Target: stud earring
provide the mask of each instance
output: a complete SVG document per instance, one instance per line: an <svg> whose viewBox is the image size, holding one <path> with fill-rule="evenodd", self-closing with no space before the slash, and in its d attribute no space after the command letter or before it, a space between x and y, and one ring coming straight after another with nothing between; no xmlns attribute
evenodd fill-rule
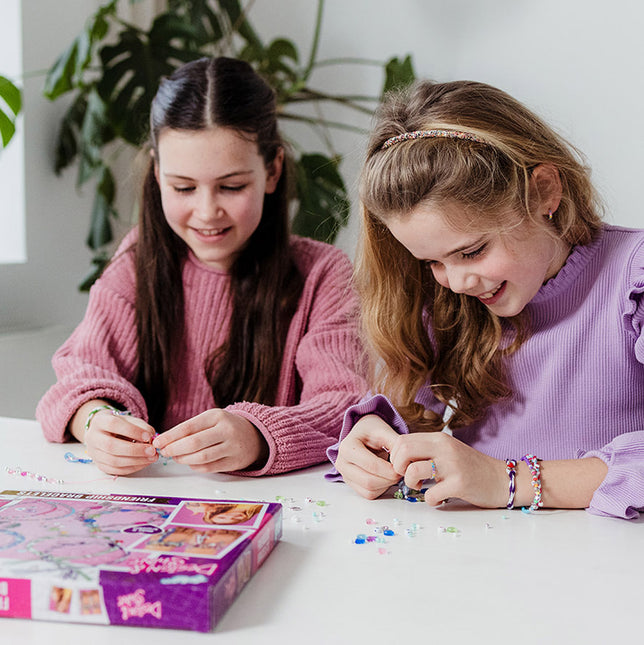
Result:
<svg viewBox="0 0 644 645"><path fill-rule="evenodd" d="M552 209L549 209L547 215L548 222L553 220L553 213Z"/></svg>

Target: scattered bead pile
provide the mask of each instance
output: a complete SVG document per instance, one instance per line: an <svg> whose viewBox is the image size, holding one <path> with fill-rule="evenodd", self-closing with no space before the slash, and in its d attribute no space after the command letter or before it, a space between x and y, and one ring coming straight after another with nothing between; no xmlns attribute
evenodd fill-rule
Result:
<svg viewBox="0 0 644 645"><path fill-rule="evenodd" d="M352 539L352 543L359 545L368 544L376 544L378 554L383 555L391 553L385 545L391 544L389 538L394 538L400 535L401 521L395 517L392 521L394 528L392 528L388 525L382 525L372 518L366 518L366 524L371 527L371 533L360 532ZM417 523L413 523L410 527L406 528L404 532L406 536L411 538L416 537L417 533L422 527Z"/></svg>
<svg viewBox="0 0 644 645"><path fill-rule="evenodd" d="M283 505L285 512L285 517L290 517L290 521L295 524L301 524L303 530L308 530L310 526L307 521L309 517L307 513L303 512L305 508L310 507L324 508L329 505L323 500L315 500L310 497L306 497L299 503L295 498L278 495L274 499ZM321 510L311 510L310 517L314 524L318 524L326 518L326 513Z"/></svg>

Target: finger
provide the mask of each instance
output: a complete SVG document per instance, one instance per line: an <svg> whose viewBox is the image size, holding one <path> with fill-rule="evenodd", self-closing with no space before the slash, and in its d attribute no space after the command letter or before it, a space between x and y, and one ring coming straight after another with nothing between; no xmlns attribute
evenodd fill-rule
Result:
<svg viewBox="0 0 644 645"><path fill-rule="evenodd" d="M133 432L129 427L130 437L139 442L144 443L151 443L153 439L157 434L155 429L152 426L142 419L134 416L127 416L122 419L135 428ZM136 430L138 426L143 432Z"/></svg>
<svg viewBox="0 0 644 645"><path fill-rule="evenodd" d="M425 481L435 479L438 474L435 462L432 458L428 460L425 460L413 462L408 466L404 473L404 480L406 485L411 488L418 489L422 488Z"/></svg>
<svg viewBox="0 0 644 645"><path fill-rule="evenodd" d="M160 450L181 439L199 433L205 429L215 426L219 419L218 409L213 409L192 417L168 430L156 436L153 441L153 445Z"/></svg>
<svg viewBox="0 0 644 645"><path fill-rule="evenodd" d="M399 436L398 433L385 423L371 423L367 426L356 426L347 437L345 441L350 438L359 442L373 451L390 453L395 443Z"/></svg>
<svg viewBox="0 0 644 645"><path fill-rule="evenodd" d="M193 455L203 451L208 448L214 448L221 445L225 442L219 438L216 428L208 428L208 432L202 431L199 433L180 438L159 449L161 454L165 457L173 458L180 463L192 463L187 460ZM153 442L155 448L157 444Z"/></svg>
<svg viewBox="0 0 644 645"><path fill-rule="evenodd" d="M181 440L174 443L161 453L165 456L172 456L176 462L191 466L207 466L231 457L232 453L225 443L211 444L203 448L193 449L183 448L182 444L188 440Z"/></svg>
<svg viewBox="0 0 644 645"><path fill-rule="evenodd" d="M131 442L133 441L148 444L150 444L155 433L153 428L143 420L135 417L129 417L104 413L96 416L93 423L89 428L84 438L85 443L96 435L104 435L108 434Z"/></svg>
<svg viewBox="0 0 644 645"><path fill-rule="evenodd" d="M380 487L373 488L369 487L368 488L360 486L357 482L351 482L350 487L354 490L360 495L366 499L371 500L375 500L386 492L391 486L390 484L384 485Z"/></svg>
<svg viewBox="0 0 644 645"><path fill-rule="evenodd" d="M144 458L138 457L118 457L112 454L104 452L100 450L93 450L90 454L95 465L102 471L112 475L127 475L142 469L156 461L157 457L148 457Z"/></svg>
<svg viewBox="0 0 644 645"><path fill-rule="evenodd" d="M157 456L156 449L149 443L142 442L105 432L97 432L86 445L91 455L98 454L109 455L115 458L124 459L139 459L156 460Z"/></svg>
<svg viewBox="0 0 644 645"><path fill-rule="evenodd" d="M103 472L109 475L118 476L126 476L137 472L150 465L150 462L125 466L117 464L105 464L96 462L96 466Z"/></svg>
<svg viewBox="0 0 644 645"><path fill-rule="evenodd" d="M342 457L347 463L355 465L360 470L377 478L384 479L388 481L397 481L400 477L389 461L389 453L385 450L379 450L377 454L365 447L365 445L358 441L350 441L345 445L346 440L341 445Z"/></svg>
<svg viewBox="0 0 644 645"><path fill-rule="evenodd" d="M436 433L419 433L410 435L400 435L394 443L391 449L390 460L395 470L403 477L411 463L418 461L427 460L435 458L438 447L436 440Z"/></svg>
<svg viewBox="0 0 644 645"><path fill-rule="evenodd" d="M377 460L389 467L385 469L383 474L373 472L374 469L368 470L355 463L348 461L340 455L336 463L336 468L342 475L346 483L356 490L362 495L370 499L374 499L379 496L399 481L399 475L393 471L390 464Z"/></svg>
<svg viewBox="0 0 644 645"><path fill-rule="evenodd" d="M424 494L424 501L431 506L438 506L451 497L457 497L449 488L447 480L441 482L429 487Z"/></svg>

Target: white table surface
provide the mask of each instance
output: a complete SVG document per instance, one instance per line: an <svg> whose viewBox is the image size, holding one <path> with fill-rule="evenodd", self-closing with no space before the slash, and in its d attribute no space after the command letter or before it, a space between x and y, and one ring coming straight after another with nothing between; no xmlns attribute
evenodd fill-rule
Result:
<svg viewBox="0 0 644 645"><path fill-rule="evenodd" d="M79 642L91 645L131 645L148 638L157 645L214 642L230 644L271 643L367 643L371 645L421 642L444 645L459 643L641 643L644 530L644 522L595 517L583 511L540 511L531 515L520 511L482 510L463 505L445 505L437 509L389 497L373 501L363 500L346 485L324 481L325 465L281 476L254 479L220 475L198 475L178 464L157 464L134 476L109 480L94 466L68 463L63 456L68 449L82 456L79 444L48 444L35 421L0 418L0 489L18 489L273 500L280 495L293 501L284 502L284 533L281 541L210 635L186 631L110 626L96 626L6 618L0 620L0 642L57 645ZM385 543L354 544L357 535L387 525L397 533ZM44 484L8 473L5 467L16 467L66 481L61 485ZM415 524L421 526L412 537L406 531ZM325 501L324 508L307 500ZM457 533L442 530L453 526Z"/></svg>

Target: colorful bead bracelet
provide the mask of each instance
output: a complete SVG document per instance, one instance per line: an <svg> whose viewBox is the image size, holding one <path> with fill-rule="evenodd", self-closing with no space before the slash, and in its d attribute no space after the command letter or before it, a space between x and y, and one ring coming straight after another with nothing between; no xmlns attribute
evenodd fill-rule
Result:
<svg viewBox="0 0 644 645"><path fill-rule="evenodd" d="M539 460L535 455L529 454L522 457L521 460L527 464L531 473L531 480L534 491L534 499L528 511L535 511L543 506L542 495L542 488L540 467Z"/></svg>
<svg viewBox="0 0 644 645"><path fill-rule="evenodd" d="M516 490L516 473L517 461L513 459L506 459L506 472L509 477L509 497L507 502L506 507L509 510L513 509Z"/></svg>

